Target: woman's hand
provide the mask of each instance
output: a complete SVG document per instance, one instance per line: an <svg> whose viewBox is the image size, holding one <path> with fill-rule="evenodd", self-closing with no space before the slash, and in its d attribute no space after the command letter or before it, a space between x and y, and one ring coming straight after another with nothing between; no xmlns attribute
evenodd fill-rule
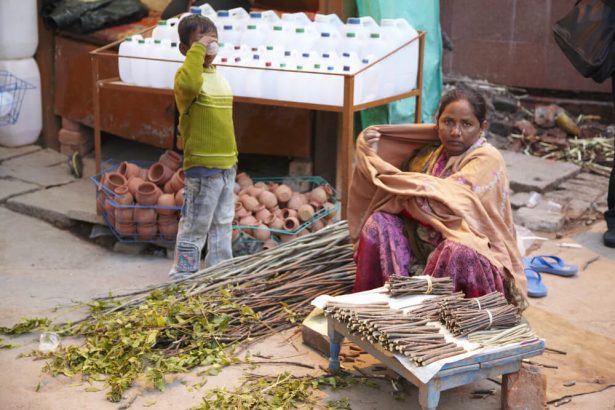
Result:
<svg viewBox="0 0 615 410"><path fill-rule="evenodd" d="M380 140L381 135L377 127L371 127L366 130L363 135L365 141L370 149L375 153L377 152L379 140Z"/></svg>

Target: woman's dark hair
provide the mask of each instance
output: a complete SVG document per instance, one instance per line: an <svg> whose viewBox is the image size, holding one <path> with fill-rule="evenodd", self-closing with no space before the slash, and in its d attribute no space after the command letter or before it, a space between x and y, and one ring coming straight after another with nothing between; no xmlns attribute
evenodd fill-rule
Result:
<svg viewBox="0 0 615 410"><path fill-rule="evenodd" d="M192 14L181 19L178 26L178 31L180 42L186 45L189 45L190 39L191 34L196 31L207 33L217 33L217 29L214 23L208 18L204 16L196 14Z"/></svg>
<svg viewBox="0 0 615 410"><path fill-rule="evenodd" d="M481 93L471 88L463 87L465 88L456 88L443 95L441 99L436 118L437 121L445 108L451 103L461 100L466 100L470 105L474 114L481 124L485 121L487 109L486 102Z"/></svg>

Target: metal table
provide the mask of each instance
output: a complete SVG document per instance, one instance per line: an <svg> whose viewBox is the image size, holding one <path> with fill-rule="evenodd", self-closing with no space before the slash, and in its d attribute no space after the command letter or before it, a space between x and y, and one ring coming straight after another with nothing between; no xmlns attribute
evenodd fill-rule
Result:
<svg viewBox="0 0 615 410"><path fill-rule="evenodd" d="M423 383L397 360L392 353L386 350L380 344L373 344L350 333L345 325L332 317L328 317L327 321L330 344L330 352L329 369L334 372L339 370L340 366L339 357L341 343L345 337L376 358L389 368L419 388L419 402L423 410L436 410L441 392L459 386L471 383L477 380L501 375L505 377L520 370L522 360L534 356L541 355L544 351L544 341L540 340L526 345L516 346L493 353L486 353L462 359L456 362L446 364L429 382Z"/></svg>

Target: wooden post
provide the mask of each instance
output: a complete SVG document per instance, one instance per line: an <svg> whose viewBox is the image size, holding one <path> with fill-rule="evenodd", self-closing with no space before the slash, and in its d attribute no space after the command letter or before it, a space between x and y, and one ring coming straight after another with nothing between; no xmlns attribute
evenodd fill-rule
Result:
<svg viewBox="0 0 615 410"><path fill-rule="evenodd" d="M415 112L415 123L419 124L422 123L422 101L423 69L424 56L425 36L425 32L421 32L419 38L419 57L418 68L417 89L419 92L416 97Z"/></svg>
<svg viewBox="0 0 615 410"><path fill-rule="evenodd" d="M101 147L101 129L100 106L100 90L98 82L99 80L99 58L95 55L91 55L92 62L93 88L93 103L94 125L94 144L95 152L96 172L97 174L101 172L101 162L102 158Z"/></svg>
<svg viewBox="0 0 615 410"><path fill-rule="evenodd" d="M342 208L341 213L342 219L346 219L347 205L350 181L352 174L352 164L354 153L354 76L344 76L344 95L342 117L342 128L338 142L337 177L337 184L341 197Z"/></svg>

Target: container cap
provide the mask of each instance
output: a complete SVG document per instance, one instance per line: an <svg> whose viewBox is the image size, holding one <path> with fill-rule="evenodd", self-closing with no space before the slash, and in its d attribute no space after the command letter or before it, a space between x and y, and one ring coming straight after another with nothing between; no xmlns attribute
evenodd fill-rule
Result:
<svg viewBox="0 0 615 410"><path fill-rule="evenodd" d="M220 10L217 12L217 16L220 17L229 17L229 11L225 10Z"/></svg>
<svg viewBox="0 0 615 410"><path fill-rule="evenodd" d="M221 62L225 63L229 60L228 59L227 57L223 57L222 59L221 57Z"/></svg>
<svg viewBox="0 0 615 410"><path fill-rule="evenodd" d="M241 61L241 57L237 57L233 60L236 62L240 62Z"/></svg>
<svg viewBox="0 0 615 410"><path fill-rule="evenodd" d="M265 63L266 68L267 67L271 67L272 65L273 64L269 61Z"/></svg>
<svg viewBox="0 0 615 410"><path fill-rule="evenodd" d="M145 40L143 39L141 39L139 40L138 41L139 44L144 44L145 42Z"/></svg>
<svg viewBox="0 0 615 410"><path fill-rule="evenodd" d="M291 56L291 51L285 51L284 54L284 56Z"/></svg>
<svg viewBox="0 0 615 410"><path fill-rule="evenodd" d="M344 66L343 69L345 71L350 71L350 66Z"/></svg>
<svg viewBox="0 0 615 410"><path fill-rule="evenodd" d="M165 26L167 25L167 21L165 20L160 20L157 25L160 26Z"/></svg>
<svg viewBox="0 0 615 410"><path fill-rule="evenodd" d="M178 46L177 42L171 42L171 47L177 47Z"/></svg>
<svg viewBox="0 0 615 410"><path fill-rule="evenodd" d="M286 66L286 64L284 63L280 63L280 68L285 68Z"/></svg>
<svg viewBox="0 0 615 410"><path fill-rule="evenodd" d="M241 46L237 45L235 46L234 47L235 50L240 50L241 48Z"/></svg>
<svg viewBox="0 0 615 410"><path fill-rule="evenodd" d="M344 57L350 57L350 53L349 52L345 52L341 55Z"/></svg>
<svg viewBox="0 0 615 410"><path fill-rule="evenodd" d="M334 69L334 67L332 66L327 66L327 70L329 71L333 71Z"/></svg>
<svg viewBox="0 0 615 410"><path fill-rule="evenodd" d="M127 41L131 42L134 40L130 37L127 38L123 41Z"/></svg>
<svg viewBox="0 0 615 410"><path fill-rule="evenodd" d="M303 66L301 65L297 65L297 70L303 70Z"/></svg>
<svg viewBox="0 0 615 410"><path fill-rule="evenodd" d="M281 26L274 26L273 29L275 31L282 31L283 27Z"/></svg>
<svg viewBox="0 0 615 410"><path fill-rule="evenodd" d="M262 13L260 12L250 12L250 16L251 18L255 18L259 19L262 18Z"/></svg>
<svg viewBox="0 0 615 410"><path fill-rule="evenodd" d="M260 56L258 54L254 54L256 55L253 55L253 59L256 60L260 60Z"/></svg>
<svg viewBox="0 0 615 410"><path fill-rule="evenodd" d="M295 31L297 33L304 33L305 31L305 29L303 28L296 28Z"/></svg>
<svg viewBox="0 0 615 410"><path fill-rule="evenodd" d="M157 39L155 39L154 42L156 44L160 44L161 42L161 40Z"/></svg>
<svg viewBox="0 0 615 410"><path fill-rule="evenodd" d="M349 38L354 38L356 37L356 33L352 32L348 32L347 34L346 32L346 37Z"/></svg>
<svg viewBox="0 0 615 410"><path fill-rule="evenodd" d="M256 30L256 25L248 25L247 28L249 30Z"/></svg>
<svg viewBox="0 0 615 410"><path fill-rule="evenodd" d="M322 56L324 58L330 58L330 54L328 53L323 53Z"/></svg>
<svg viewBox="0 0 615 410"><path fill-rule="evenodd" d="M326 32L322 32L321 35L321 37L330 37L330 33Z"/></svg>
<svg viewBox="0 0 615 410"><path fill-rule="evenodd" d="M347 24L350 24L357 25L361 24L361 22L360 18L352 17L347 19Z"/></svg>
<svg viewBox="0 0 615 410"><path fill-rule="evenodd" d="M191 7L190 12L193 14L201 14L201 10L200 7Z"/></svg>
<svg viewBox="0 0 615 410"><path fill-rule="evenodd" d="M316 69L320 69L321 67L321 65L319 64L314 64L314 68Z"/></svg>
<svg viewBox="0 0 615 410"><path fill-rule="evenodd" d="M310 56L310 54L308 53L304 53L303 52L302 57L307 58L311 57Z"/></svg>
<svg viewBox="0 0 615 410"><path fill-rule="evenodd" d="M370 38L380 38L380 34L378 33L371 33L370 36Z"/></svg>
<svg viewBox="0 0 615 410"><path fill-rule="evenodd" d="M251 50L252 51L254 52L258 51L258 47L252 47Z"/></svg>
<svg viewBox="0 0 615 410"><path fill-rule="evenodd" d="M362 63L365 64L369 64L369 59L365 58L363 60L362 58Z"/></svg>
<svg viewBox="0 0 615 410"><path fill-rule="evenodd" d="M274 47L272 46L266 46L266 50L268 51L272 51Z"/></svg>
<svg viewBox="0 0 615 410"><path fill-rule="evenodd" d="M223 28L223 30L232 30L233 28L233 26L231 25L224 25Z"/></svg>

